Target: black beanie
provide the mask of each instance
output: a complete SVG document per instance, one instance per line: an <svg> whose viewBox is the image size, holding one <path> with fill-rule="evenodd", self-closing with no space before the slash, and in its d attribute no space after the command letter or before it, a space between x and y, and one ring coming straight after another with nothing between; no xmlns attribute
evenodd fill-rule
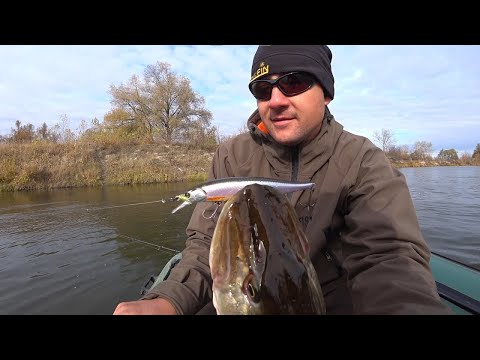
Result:
<svg viewBox="0 0 480 360"><path fill-rule="evenodd" d="M269 74L285 73L295 71L303 71L314 75L322 87L326 95L333 100L334 96L334 77L331 68L332 53L328 46L324 45L260 45L257 50L254 56L252 65L250 82Z"/></svg>

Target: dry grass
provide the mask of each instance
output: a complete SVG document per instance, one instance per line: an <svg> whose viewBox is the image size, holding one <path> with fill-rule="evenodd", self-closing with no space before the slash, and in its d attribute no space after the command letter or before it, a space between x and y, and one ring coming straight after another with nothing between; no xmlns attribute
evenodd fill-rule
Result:
<svg viewBox="0 0 480 360"><path fill-rule="evenodd" d="M37 190L46 189L111 185L125 185L187 181L202 181L206 180L214 152L195 149L191 150L186 147L171 145L142 144L126 143L103 139L106 141L96 142L77 141L64 144L57 144L49 142L37 142L26 144L0 144L0 191ZM391 161L394 167L443 166L453 165L480 165L480 158L473 159L463 156L458 161L448 162L403 160L399 161Z"/></svg>
<svg viewBox="0 0 480 360"><path fill-rule="evenodd" d="M37 142L29 144L0 144L0 188L5 191L47 189L63 187L94 186L99 185L101 170L94 149L85 147L74 143L66 144L54 144L46 142Z"/></svg>
<svg viewBox="0 0 480 360"><path fill-rule="evenodd" d="M396 168L419 167L424 167L447 166L480 166L480 158L475 159L467 158L461 158L458 160L447 161L427 160L426 161L420 160L391 160L392 165Z"/></svg>
<svg viewBox="0 0 480 360"><path fill-rule="evenodd" d="M0 191L34 190L60 188L111 185L120 185L150 183L172 182L188 180L205 180L213 154L196 151L187 151L181 147L175 146L143 145L95 144L90 144L83 142L74 142L66 144L56 144L44 142L38 142L29 144L0 144Z"/></svg>

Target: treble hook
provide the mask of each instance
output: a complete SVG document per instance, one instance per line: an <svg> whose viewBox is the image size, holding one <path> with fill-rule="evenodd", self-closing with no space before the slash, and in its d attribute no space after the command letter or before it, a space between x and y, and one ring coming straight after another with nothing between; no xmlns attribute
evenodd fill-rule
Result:
<svg viewBox="0 0 480 360"><path fill-rule="evenodd" d="M314 207L316 203L315 202L312 204L311 200L313 192L313 188L310 192L307 204L302 203L298 203L302 206L305 207L307 207L307 209L310 213L310 208L312 208Z"/></svg>
<svg viewBox="0 0 480 360"><path fill-rule="evenodd" d="M209 217L205 216L205 214L206 208L202 213L202 217L208 220L209 219L213 219L216 214L218 210L221 205L221 202L216 202L217 205L215 209L212 214L213 215L207 216Z"/></svg>

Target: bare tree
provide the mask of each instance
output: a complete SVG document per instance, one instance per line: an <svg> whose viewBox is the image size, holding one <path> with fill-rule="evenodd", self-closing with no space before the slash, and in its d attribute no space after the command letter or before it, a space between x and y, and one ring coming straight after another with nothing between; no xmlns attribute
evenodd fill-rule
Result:
<svg viewBox="0 0 480 360"><path fill-rule="evenodd" d="M196 134L200 128L206 134L215 133L211 128L212 113L204 108L204 99L191 88L189 80L185 77L174 74L170 69L170 64L158 62L156 64L147 66L142 80L136 76L132 76L127 85L111 86L110 93L113 97L112 101L113 109L105 118L105 122L119 126L127 126L136 131L141 131L153 141L159 138L169 143L191 137L192 128Z"/></svg>
<svg viewBox="0 0 480 360"><path fill-rule="evenodd" d="M58 134L47 126L48 125L44 122L41 126L42 127L37 128L36 133L36 138L40 140L47 140L52 142L56 142L58 139Z"/></svg>
<svg viewBox="0 0 480 360"><path fill-rule="evenodd" d="M44 122L40 128L37 128L37 134L39 139L43 140L47 140L48 136L48 127L46 123Z"/></svg>
<svg viewBox="0 0 480 360"><path fill-rule="evenodd" d="M433 151L433 147L431 142L423 141L418 141L414 143L413 147L413 151L411 155L411 156L413 160L425 160L430 159L432 158L431 154Z"/></svg>
<svg viewBox="0 0 480 360"><path fill-rule="evenodd" d="M66 114L62 114L60 117L60 121L53 126L50 130L50 134L58 141L62 143L67 143L75 141L77 137L74 132L70 129L69 124L70 120Z"/></svg>
<svg viewBox="0 0 480 360"><path fill-rule="evenodd" d="M380 131L375 131L373 137L374 141L380 146L385 153L387 153L390 149L395 144L394 133L392 130L387 129L383 129L379 132Z"/></svg>
<svg viewBox="0 0 480 360"><path fill-rule="evenodd" d="M21 122L17 119L15 123L16 129L11 129L11 135L10 140L17 143L32 142L35 138L35 130L33 124L32 124L21 125Z"/></svg>
<svg viewBox="0 0 480 360"><path fill-rule="evenodd" d="M408 145L403 145L395 146L397 145L392 145L389 149L388 154L392 159L397 160L408 160L410 157L410 150Z"/></svg>

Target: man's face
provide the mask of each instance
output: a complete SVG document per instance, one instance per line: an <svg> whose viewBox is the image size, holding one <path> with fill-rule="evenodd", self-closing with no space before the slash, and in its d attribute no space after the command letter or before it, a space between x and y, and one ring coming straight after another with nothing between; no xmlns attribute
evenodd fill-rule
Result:
<svg viewBox="0 0 480 360"><path fill-rule="evenodd" d="M284 95L275 85L272 90L270 100L257 100L257 106L261 119L272 137L279 143L285 145L295 145L312 140L319 132L321 128L326 106L330 103L330 99L325 97L324 93L320 85L316 81L313 86L305 92L289 97ZM268 79L277 79L281 74L275 74L265 78Z"/></svg>

